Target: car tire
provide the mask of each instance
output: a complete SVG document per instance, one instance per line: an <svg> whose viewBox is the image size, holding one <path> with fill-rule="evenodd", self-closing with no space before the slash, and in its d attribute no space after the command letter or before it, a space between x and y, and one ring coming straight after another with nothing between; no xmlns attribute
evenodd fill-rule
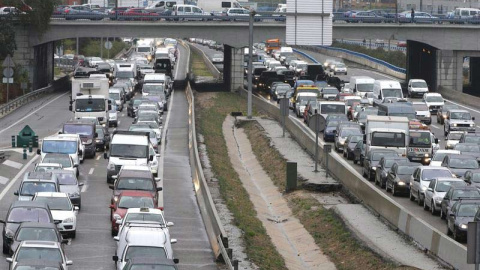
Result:
<svg viewBox="0 0 480 270"><path fill-rule="evenodd" d="M458 242L460 242L459 239L460 241L458 234L457 229L458 228L454 227L453 234L453 239Z"/></svg>
<svg viewBox="0 0 480 270"><path fill-rule="evenodd" d="M409 196L410 201L415 201L415 197L414 197L412 192L410 189Z"/></svg>
<svg viewBox="0 0 480 270"><path fill-rule="evenodd" d="M8 246L5 245L5 242L3 245L3 254L9 254L10 250Z"/></svg>
<svg viewBox="0 0 480 270"><path fill-rule="evenodd" d="M440 210L440 217L442 220L446 220L446 214L444 214L443 210Z"/></svg>
<svg viewBox="0 0 480 270"><path fill-rule="evenodd" d="M385 187L385 191L388 193L389 192L388 183L386 182L384 186Z"/></svg>
<svg viewBox="0 0 480 270"><path fill-rule="evenodd" d="M393 182L391 190L392 196L396 197L398 194L397 194L395 189L395 185Z"/></svg>
<svg viewBox="0 0 480 270"><path fill-rule="evenodd" d="M354 157L353 162L355 164L359 163L358 162Z"/></svg>
<svg viewBox="0 0 480 270"><path fill-rule="evenodd" d="M430 207L431 213L433 216L437 215L438 211L435 209L435 205L433 200L431 201L431 205Z"/></svg>
<svg viewBox="0 0 480 270"><path fill-rule="evenodd" d="M423 202L423 200L421 200L421 195L418 191L417 196L417 202L419 206L422 206Z"/></svg>
<svg viewBox="0 0 480 270"><path fill-rule="evenodd" d="M427 206L426 200L423 200L423 209L426 211L428 211L430 207Z"/></svg>

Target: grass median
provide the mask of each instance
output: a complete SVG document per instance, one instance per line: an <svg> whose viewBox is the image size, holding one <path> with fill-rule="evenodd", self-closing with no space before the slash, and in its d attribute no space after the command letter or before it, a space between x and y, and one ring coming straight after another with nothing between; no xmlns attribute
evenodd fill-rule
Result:
<svg viewBox="0 0 480 270"><path fill-rule="evenodd" d="M285 196L292 211L306 229L312 236L316 243L329 258L336 265L337 269L354 270L361 269L417 269L412 267L397 266L391 262L383 260L382 258L358 241L346 227L341 219L331 210L327 210L315 199L309 195L309 191L299 190ZM242 125L252 146L252 149L256 157L264 169L280 191L285 191L286 161L280 153L270 144L270 140L265 134L260 125L256 122L245 122Z"/></svg>
<svg viewBox="0 0 480 270"><path fill-rule="evenodd" d="M244 188L241 181L233 168L229 158L226 144L222 130L222 125L226 116L232 112L242 112L246 115L246 100L238 94L230 93L202 93L196 95L197 125L197 129L204 137L207 153L212 166L212 170L219 182L221 195L234 218L235 225L243 231L246 247L246 252L249 259L261 269L267 269L286 270L284 259L277 251L261 222L257 217L257 214L247 192Z"/></svg>
<svg viewBox="0 0 480 270"><path fill-rule="evenodd" d="M202 56L195 50L191 49L191 55L192 59L191 61L192 71L195 75L196 76L209 76L213 77L213 75L207 67Z"/></svg>

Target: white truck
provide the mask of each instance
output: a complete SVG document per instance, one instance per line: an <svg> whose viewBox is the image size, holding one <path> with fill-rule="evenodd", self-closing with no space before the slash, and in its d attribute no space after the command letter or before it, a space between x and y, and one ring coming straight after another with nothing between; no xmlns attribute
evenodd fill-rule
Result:
<svg viewBox="0 0 480 270"><path fill-rule="evenodd" d="M83 117L96 117L101 124L108 124L108 120L109 116L108 111L110 110L109 99L109 80L106 78L74 78L72 81L72 92L69 110L74 112L74 118L77 119Z"/></svg>
<svg viewBox="0 0 480 270"><path fill-rule="evenodd" d="M373 88L375 80L373 78L365 76L352 76L350 79L350 87L355 95L362 97L364 97L366 93L370 93L373 92Z"/></svg>
<svg viewBox="0 0 480 270"><path fill-rule="evenodd" d="M365 133L366 139L366 154L373 149L391 149L403 156L407 156L407 147L409 140L409 121L407 117L384 116L368 115L367 118Z"/></svg>
<svg viewBox="0 0 480 270"><path fill-rule="evenodd" d="M242 4L237 1L233 0L198 0L196 5L200 8L207 12L220 12L224 9L233 8L242 8ZM245 3L247 3L246 0Z"/></svg>

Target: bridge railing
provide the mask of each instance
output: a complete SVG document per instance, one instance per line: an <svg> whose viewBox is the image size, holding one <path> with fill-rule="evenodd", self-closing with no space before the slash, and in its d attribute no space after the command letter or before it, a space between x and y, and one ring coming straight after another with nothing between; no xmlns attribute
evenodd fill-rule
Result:
<svg viewBox="0 0 480 270"><path fill-rule="evenodd" d="M412 23L412 19L407 17L401 17L395 18L395 14L388 14L384 16L372 17L361 17L363 16L355 17L349 16L343 13L333 13L333 22L340 23L394 23L407 24ZM417 24L442 24L446 23L453 24L480 24L480 17L468 18L458 18L436 17L424 17L416 16L413 21Z"/></svg>
<svg viewBox="0 0 480 270"><path fill-rule="evenodd" d="M406 52L408 48L404 47L400 47L394 44L389 45L382 40L382 42L380 42L376 41L372 43L368 41L364 43L363 41L347 40L342 39L340 40L338 39L335 41L345 44L355 45L362 46L366 48L383 48L388 50L392 50Z"/></svg>

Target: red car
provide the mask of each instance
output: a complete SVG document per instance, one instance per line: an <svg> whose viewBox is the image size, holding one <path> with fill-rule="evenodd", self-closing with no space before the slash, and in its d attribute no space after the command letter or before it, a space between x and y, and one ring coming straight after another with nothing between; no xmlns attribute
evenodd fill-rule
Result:
<svg viewBox="0 0 480 270"><path fill-rule="evenodd" d="M161 207L157 208L158 203L151 193L146 191L131 191L127 190L122 192L118 195L118 200L114 204L110 205L111 213L111 223L112 225L111 230L112 236L117 235L118 231L118 224L116 224L116 220L123 219L126 213L129 208L140 208L144 207L151 208L156 208L162 210L164 209Z"/></svg>
<svg viewBox="0 0 480 270"><path fill-rule="evenodd" d="M157 13L153 13L148 11L142 8L132 8L127 10L121 15L121 19L126 20L134 20L149 21L153 21L160 20L160 18Z"/></svg>

